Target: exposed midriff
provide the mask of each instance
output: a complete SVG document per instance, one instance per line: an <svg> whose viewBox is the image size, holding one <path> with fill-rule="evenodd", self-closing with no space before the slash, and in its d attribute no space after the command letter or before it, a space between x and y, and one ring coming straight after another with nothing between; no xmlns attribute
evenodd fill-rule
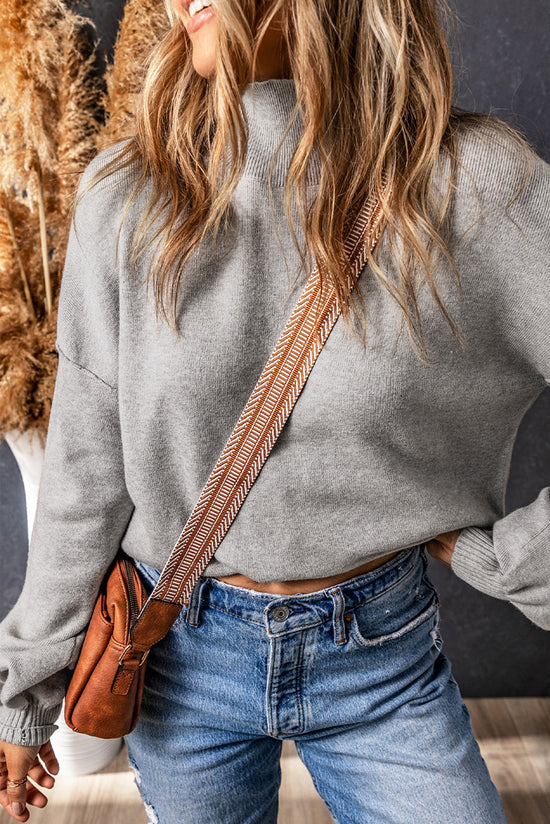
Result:
<svg viewBox="0 0 550 824"><path fill-rule="evenodd" d="M216 579L232 585L274 594L293 595L300 593L308 593L330 587L363 573L367 572L385 563L400 552L396 551L387 555L377 558L345 572L335 575L322 578L266 582L257 582L244 575L238 574L223 576Z"/></svg>

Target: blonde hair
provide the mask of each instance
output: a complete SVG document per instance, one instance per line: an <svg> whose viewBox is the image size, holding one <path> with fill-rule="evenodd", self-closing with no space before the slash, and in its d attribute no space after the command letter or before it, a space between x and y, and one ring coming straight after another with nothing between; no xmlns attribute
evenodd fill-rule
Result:
<svg viewBox="0 0 550 824"><path fill-rule="evenodd" d="M131 266L157 240L146 283L153 282L156 309L178 333L176 315L178 286L189 256L200 242L227 226L232 214L231 196L242 172L247 151L247 137L241 97L244 87L254 79L258 45L275 15L280 15L280 23L288 48L290 71L295 83L298 109L302 112L304 129L289 166L284 192L285 208L303 271L309 272L317 263L321 276L329 278L337 293L346 323L355 310L364 324L364 301L357 289L349 290L350 269L343 247L350 220L369 195L383 196L385 174L392 179L392 197L382 201L386 244L397 265L397 283L380 266L380 243L369 259L370 268L399 305L413 348L423 361L427 355L416 298L417 274L421 273L458 342L463 343L458 330L439 297L434 278L435 260L445 255L461 284L444 232L457 169L457 132L463 121L490 122L520 141L511 127L487 116L457 112L452 106L453 82L448 45L439 14L448 11L445 3L437 0L215 0L218 28L215 76L206 79L193 68L191 45L180 16L166 3L170 21L161 39L152 49L138 102L132 135L119 152L91 181L91 185L117 169L138 169L138 176L128 206L147 179L153 182L148 207L133 239ZM316 198L308 207L307 188L309 161L315 148L321 159L321 173ZM433 181L443 151L450 163L447 191L437 194ZM290 211L294 193L305 240L305 249L300 249Z"/></svg>

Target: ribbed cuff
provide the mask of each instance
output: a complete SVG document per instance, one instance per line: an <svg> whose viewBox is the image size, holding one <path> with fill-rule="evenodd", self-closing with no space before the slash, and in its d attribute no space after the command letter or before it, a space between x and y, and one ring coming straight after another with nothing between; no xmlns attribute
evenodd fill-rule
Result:
<svg viewBox="0 0 550 824"><path fill-rule="evenodd" d="M62 704L55 707L45 709L35 705L31 705L24 710L16 710L0 705L0 740L11 744L27 746L37 746L47 742L58 727L55 722L59 716Z"/></svg>
<svg viewBox="0 0 550 824"><path fill-rule="evenodd" d="M495 555L491 530L475 527L467 527L462 529L457 539L451 559L451 568L455 574L476 589L498 599L508 600L508 595L503 585L503 577Z"/></svg>

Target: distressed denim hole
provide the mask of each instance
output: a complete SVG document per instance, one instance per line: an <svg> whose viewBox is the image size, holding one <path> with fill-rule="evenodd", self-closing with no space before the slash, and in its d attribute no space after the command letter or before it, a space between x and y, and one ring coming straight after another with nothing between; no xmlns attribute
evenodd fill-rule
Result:
<svg viewBox="0 0 550 824"><path fill-rule="evenodd" d="M159 824L159 820L154 808L150 805L144 802L145 812L146 810L147 820L148 824Z"/></svg>
<svg viewBox="0 0 550 824"><path fill-rule="evenodd" d="M139 791L146 814L148 824L159 824L158 816L153 806L147 800L143 792L141 775L137 766L129 756L128 761L133 773L135 783Z"/></svg>

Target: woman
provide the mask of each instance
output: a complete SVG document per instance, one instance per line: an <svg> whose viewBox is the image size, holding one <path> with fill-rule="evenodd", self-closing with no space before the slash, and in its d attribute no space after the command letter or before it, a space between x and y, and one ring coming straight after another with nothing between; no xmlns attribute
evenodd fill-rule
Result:
<svg viewBox="0 0 550 824"><path fill-rule="evenodd" d="M265 466L171 631L150 653L140 722L126 741L150 822L181 824L276 822L282 739L291 738L336 822L502 823L506 820L441 643L437 594L425 570L429 552L482 592L511 601L536 624L550 630L549 579L550 487L530 505L502 518L507 468L517 427L525 411L550 381L550 288L547 276L550 169L504 124L451 110L451 67L434 0L221 0L184 2L170 9L172 28L153 54L137 116L135 137L99 154L85 173L77 202L60 297L58 332L59 366L25 590L0 629L2 801L15 820L26 821L29 805L44 806L46 797L28 779L50 788L56 761L48 743L101 581L120 545L136 561L146 587L152 588L303 287L315 260L337 288L343 310ZM372 192L383 200L385 232L350 294L342 254L349 219ZM384 174L392 180L391 198L384 198Z"/></svg>

